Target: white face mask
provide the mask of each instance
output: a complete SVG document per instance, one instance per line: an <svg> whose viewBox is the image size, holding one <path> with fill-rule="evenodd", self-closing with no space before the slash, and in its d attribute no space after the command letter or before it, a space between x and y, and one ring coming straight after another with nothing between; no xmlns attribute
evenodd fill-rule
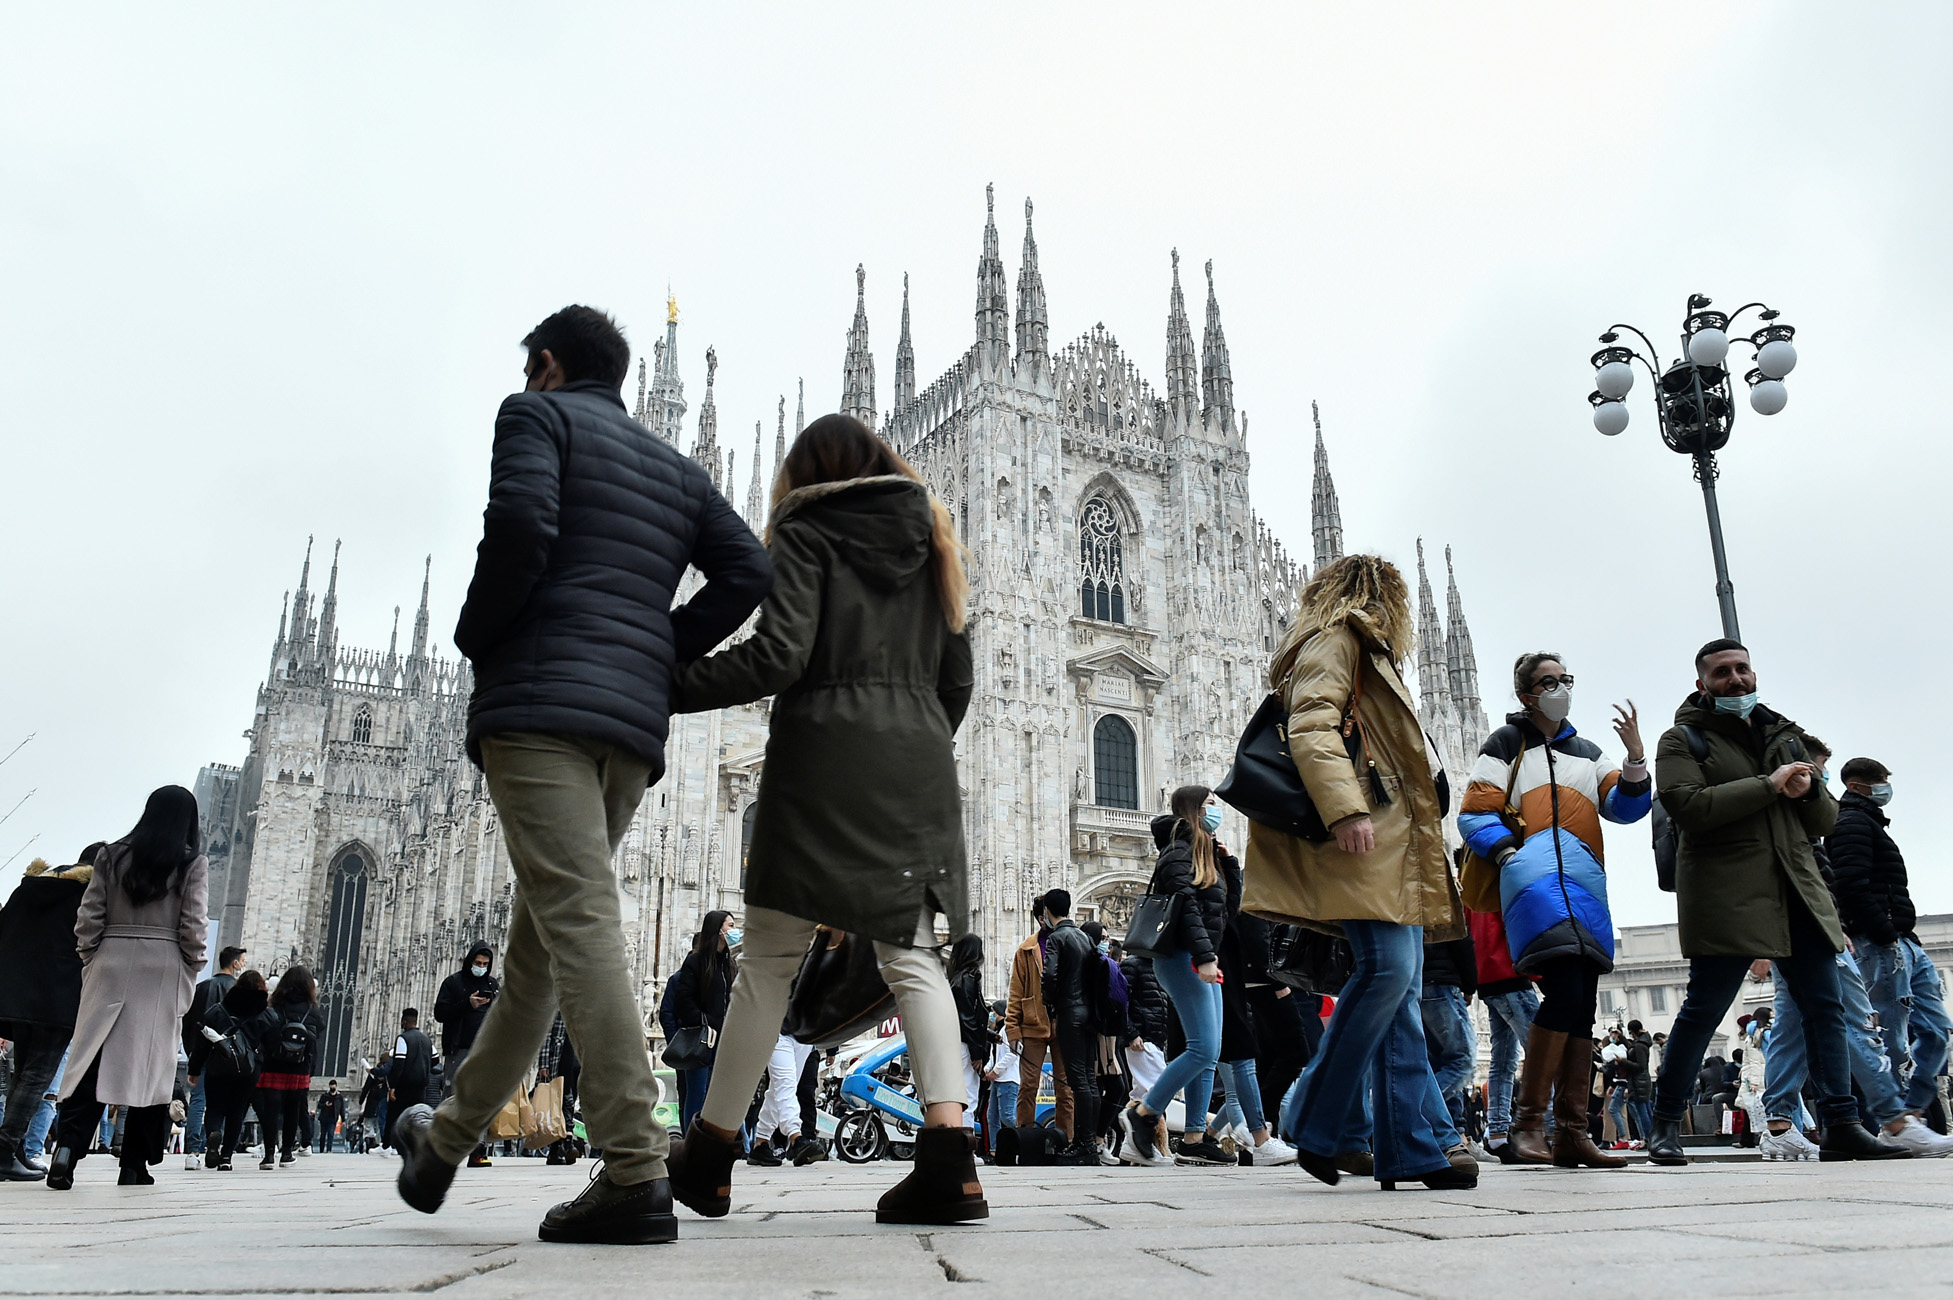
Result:
<svg viewBox="0 0 1953 1300"><path fill-rule="evenodd" d="M1538 712L1556 725L1564 722L1570 712L1571 704L1571 688L1557 686L1536 696L1536 708Z"/></svg>
<svg viewBox="0 0 1953 1300"><path fill-rule="evenodd" d="M487 975L489 968L486 964L477 964L471 967L472 974L477 977L482 977Z"/></svg>

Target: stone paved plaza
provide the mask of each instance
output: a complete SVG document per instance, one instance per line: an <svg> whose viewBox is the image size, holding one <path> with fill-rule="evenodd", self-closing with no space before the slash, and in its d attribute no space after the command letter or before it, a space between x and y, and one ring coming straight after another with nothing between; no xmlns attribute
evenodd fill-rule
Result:
<svg viewBox="0 0 1953 1300"><path fill-rule="evenodd" d="M523 1296L900 1296L993 1294L1087 1296L1430 1296L1493 1300L1578 1293L1624 1297L1664 1295L1944 1294L1953 1288L1953 1161L1846 1165L1730 1163L1598 1173L1491 1168L1473 1193L1383 1192L1367 1181L1324 1189L1293 1169L985 1170L993 1218L978 1227L919 1231L875 1225L871 1206L901 1165L740 1171L732 1217L708 1223L681 1211L681 1241L668 1247L548 1247L534 1238L541 1210L579 1188L589 1166L563 1170L525 1159L463 1174L441 1215L425 1219L394 1199L390 1158L312 1157L276 1173L242 1165L230 1176L161 1167L154 1189L117 1189L108 1159L85 1160L74 1192L62 1196L32 1184L0 1184L0 1295L306 1295L422 1292L457 1300Z"/></svg>

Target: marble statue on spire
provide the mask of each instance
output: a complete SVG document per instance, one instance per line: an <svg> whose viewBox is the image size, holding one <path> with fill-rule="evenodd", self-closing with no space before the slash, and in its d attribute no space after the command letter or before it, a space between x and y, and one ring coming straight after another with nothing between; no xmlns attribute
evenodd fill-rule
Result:
<svg viewBox="0 0 1953 1300"><path fill-rule="evenodd" d="M707 386L699 413L698 430L691 457L705 468L715 488L723 492L728 486L724 481L724 472L716 436L716 409L714 394L717 364L715 347L708 347L706 357L708 372Z"/></svg>
<svg viewBox="0 0 1953 1300"><path fill-rule="evenodd" d="M1213 264L1211 259L1204 264L1208 289L1201 364L1202 417L1212 416L1224 427L1232 421L1234 413L1234 398L1230 361L1214 287Z"/></svg>
<svg viewBox="0 0 1953 1300"><path fill-rule="evenodd" d="M987 212L978 271L978 288L976 310L976 355L980 364L996 367L1004 366L1009 356L1009 287L1000 254L998 236L994 216L994 185L986 185Z"/></svg>
<svg viewBox="0 0 1953 1300"><path fill-rule="evenodd" d="M869 330L865 307L865 265L857 264L857 303L853 322L848 335L840 412L858 419L871 430L875 429L876 420L874 363L869 346Z"/></svg>
<svg viewBox="0 0 1953 1300"><path fill-rule="evenodd" d="M903 302L895 374L895 389L892 401L892 412L899 412L914 402L916 394L916 362L911 337L911 324L909 294L909 275L905 272L903 276Z"/></svg>
<svg viewBox="0 0 1953 1300"><path fill-rule="evenodd" d="M1027 197L1025 201L1026 222L1020 271L1017 283L1016 360L1018 365L1047 364L1049 360L1048 333L1048 312L1032 224L1032 200Z"/></svg>
<svg viewBox="0 0 1953 1300"><path fill-rule="evenodd" d="M1312 494L1312 536L1314 552L1314 571L1319 572L1327 564L1343 556L1343 531L1337 494L1329 468L1320 420L1319 407L1312 401L1312 413L1315 428L1314 475Z"/></svg>
<svg viewBox="0 0 1953 1300"><path fill-rule="evenodd" d="M1171 251L1172 273L1169 317L1167 327L1166 387L1165 394L1168 404L1180 403L1189 409L1198 398L1200 385L1199 366L1186 313L1179 273L1179 257L1177 248Z"/></svg>

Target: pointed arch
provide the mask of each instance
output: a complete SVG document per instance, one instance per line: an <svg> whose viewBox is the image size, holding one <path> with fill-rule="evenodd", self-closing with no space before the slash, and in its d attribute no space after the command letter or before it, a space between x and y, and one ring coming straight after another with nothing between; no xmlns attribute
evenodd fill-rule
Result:
<svg viewBox="0 0 1953 1300"><path fill-rule="evenodd" d="M317 971L321 1010L326 1018L326 1030L319 1052L319 1073L329 1077L347 1075L352 1026L358 1014L358 983L367 891L376 873L377 855L361 841L347 842L330 857L327 873L326 936Z"/></svg>

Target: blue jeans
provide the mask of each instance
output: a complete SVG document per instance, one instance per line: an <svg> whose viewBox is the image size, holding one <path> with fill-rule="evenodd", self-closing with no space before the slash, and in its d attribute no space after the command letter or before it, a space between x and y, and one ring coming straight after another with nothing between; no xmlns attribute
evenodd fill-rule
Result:
<svg viewBox="0 0 1953 1300"><path fill-rule="evenodd" d="M1811 1073L1821 1095L1819 1121L1825 1126L1859 1122L1859 1108L1851 1093L1846 1019L1835 952L1827 935L1793 892L1787 900L1792 954L1775 960L1777 975L1786 981L1790 995L1800 1003ZM1752 959L1743 956L1717 955L1692 958L1687 996L1673 1024L1653 1107L1657 1120L1680 1121L1707 1046L1745 979Z"/></svg>
<svg viewBox="0 0 1953 1300"><path fill-rule="evenodd" d="M990 1105L986 1117L986 1138L994 1154L996 1137L1004 1128L1014 1126L1020 1087L1018 1081L999 1079L991 1083Z"/></svg>
<svg viewBox="0 0 1953 1300"><path fill-rule="evenodd" d="M1454 1129L1464 1127L1465 1091L1475 1069L1476 1034L1471 1022L1467 999L1458 987L1444 985L1424 985L1421 998L1421 1018L1431 1066L1441 1096L1446 1106Z"/></svg>
<svg viewBox="0 0 1953 1300"><path fill-rule="evenodd" d="M710 1067L684 1070L685 1091L684 1103L681 1109L681 1131L689 1132L692 1121L703 1107L709 1088L712 1072Z"/></svg>
<svg viewBox="0 0 1953 1300"><path fill-rule="evenodd" d="M1913 1067L1904 1087L1905 1110L1924 1112L1937 1093L1937 1076L1946 1069L1950 1026L1939 974L1928 956L1914 940L1902 937L1892 945L1859 944L1855 954L1872 1008L1878 1013L1886 1051L1896 1078L1904 1078L1907 1065Z"/></svg>
<svg viewBox="0 0 1953 1300"><path fill-rule="evenodd" d="M1221 986L1202 982L1194 970L1189 954L1179 953L1153 958L1155 976L1177 1012L1186 1038L1186 1050L1169 1061L1144 1099L1146 1111L1163 1115L1174 1096L1185 1090L1184 1132L1197 1133L1205 1128L1221 1040Z"/></svg>
<svg viewBox="0 0 1953 1300"><path fill-rule="evenodd" d="M1282 1127L1302 1149L1325 1157L1360 1149L1366 1104L1374 1103L1375 1176L1379 1179L1417 1178L1446 1167L1445 1148L1458 1140L1431 1069L1420 1014L1423 959L1422 928L1375 921L1342 921L1342 927L1355 955L1354 973L1338 1001L1318 1049L1289 1100Z"/></svg>
<svg viewBox="0 0 1953 1300"><path fill-rule="evenodd" d="M1609 1090L1607 1110L1614 1123L1617 1140L1626 1141L1629 1137L1627 1114L1627 1088L1617 1085Z"/></svg>
<svg viewBox="0 0 1953 1300"><path fill-rule="evenodd" d="M1260 1092L1255 1058L1246 1059L1224 1063L1219 1073L1220 1082L1226 1098L1224 1105L1208 1127L1217 1134L1237 1125L1257 1134L1267 1123L1261 1107Z"/></svg>
<svg viewBox="0 0 1953 1300"><path fill-rule="evenodd" d="M1871 1028L1872 1010L1858 966L1849 954L1837 955L1841 996L1847 1025L1847 1043L1852 1081L1864 1098L1870 1119L1882 1126L1898 1118L1906 1109L1882 1040ZM1778 984L1773 1022L1768 1041L1763 1107L1767 1118L1786 1120L1799 1129L1808 1127L1800 1096L1809 1070L1801 1013L1785 984Z"/></svg>
<svg viewBox="0 0 1953 1300"><path fill-rule="evenodd" d="M195 1085L191 1090L186 1105L184 1148L186 1152L200 1152L204 1150L204 1124L206 1108L206 1100L202 1077L200 1075Z"/></svg>
<svg viewBox="0 0 1953 1300"><path fill-rule="evenodd" d="M1532 1023L1539 1006L1539 996L1533 989L1525 988L1483 998L1490 1024L1491 1060L1488 1081L1487 1134L1504 1134L1510 1128L1512 1095L1520 1048L1529 1035Z"/></svg>
<svg viewBox="0 0 1953 1300"><path fill-rule="evenodd" d="M1635 1121L1636 1129L1635 1136L1644 1143L1649 1140L1652 1128L1652 1103L1648 1101L1639 1101L1631 1100L1627 1103L1628 1111Z"/></svg>

